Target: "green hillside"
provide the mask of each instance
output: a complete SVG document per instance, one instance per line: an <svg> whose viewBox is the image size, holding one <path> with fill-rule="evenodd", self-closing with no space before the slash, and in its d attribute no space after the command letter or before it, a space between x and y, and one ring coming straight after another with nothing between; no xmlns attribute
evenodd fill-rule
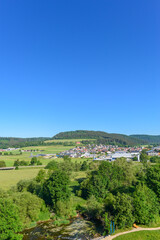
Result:
<svg viewBox="0 0 160 240"><path fill-rule="evenodd" d="M20 147L35 146L41 145L45 140L50 139L48 138L42 138L44 137L36 138L21 138L5 137L0 137L0 148L16 147Z"/></svg>
<svg viewBox="0 0 160 240"><path fill-rule="evenodd" d="M62 132L54 136L53 139L96 139L97 143L106 144L113 144L125 146L127 145L131 146L135 145L146 144L146 141L129 136L120 134L111 134L101 131L94 131L80 130L76 130L78 131L74 131Z"/></svg>
<svg viewBox="0 0 160 240"><path fill-rule="evenodd" d="M145 141L146 142L149 144L160 144L160 135L130 135L130 137Z"/></svg>

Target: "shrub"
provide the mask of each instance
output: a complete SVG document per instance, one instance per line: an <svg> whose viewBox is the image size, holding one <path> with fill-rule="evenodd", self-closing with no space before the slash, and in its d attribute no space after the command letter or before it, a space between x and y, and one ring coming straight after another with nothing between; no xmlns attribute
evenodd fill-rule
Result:
<svg viewBox="0 0 160 240"><path fill-rule="evenodd" d="M12 202L11 200L1 198L0 201L0 239L3 240L21 240L23 237L23 235L16 233L22 230L22 226L20 218L19 219L18 208Z"/></svg>
<svg viewBox="0 0 160 240"><path fill-rule="evenodd" d="M0 167L6 167L6 163L4 161L0 161Z"/></svg>
<svg viewBox="0 0 160 240"><path fill-rule="evenodd" d="M18 207L19 213L20 218L24 225L25 226L29 226L29 225L31 222L39 220L39 216L41 211L43 211L44 207L44 201L35 195L32 194L28 192L25 192L21 193L14 193L11 197L13 201L16 205Z"/></svg>

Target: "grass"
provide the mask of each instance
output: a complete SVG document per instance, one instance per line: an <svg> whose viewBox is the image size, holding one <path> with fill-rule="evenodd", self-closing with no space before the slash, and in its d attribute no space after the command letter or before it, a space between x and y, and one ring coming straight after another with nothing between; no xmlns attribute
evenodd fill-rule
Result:
<svg viewBox="0 0 160 240"><path fill-rule="evenodd" d="M0 171L0 189L7 190L14 186L21 180L27 180L32 179L37 176L38 173L40 169L33 166L32 168L24 168L17 170L6 170ZM80 171L81 172L76 172L72 173L71 178L71 186L72 188L75 186L79 185L77 180L80 178L85 178L86 176L86 172ZM39 158L42 163L42 164L46 165L49 162L53 160L51 159L49 159ZM14 157L16 156L11 156L13 158L9 160L6 160L8 165L8 166L12 166L14 162ZM73 162L77 161L78 162L82 162L85 160L83 159L78 158L76 159L72 159ZM56 161L62 162L64 160L61 158L57 158ZM8 157L10 157L9 156L5 156ZM24 155L19 155L22 156Z"/></svg>
<svg viewBox="0 0 160 240"><path fill-rule="evenodd" d="M123 235L115 238L115 240L136 240L134 239L139 240L159 240L160 238L160 232L159 230L155 230L153 231L145 231L135 232Z"/></svg>
<svg viewBox="0 0 160 240"><path fill-rule="evenodd" d="M58 153L72 148L75 146L67 146L55 145L53 146L43 146L27 147L22 149L27 150L39 150L36 152L32 152L33 155L42 154L58 154ZM31 160L30 155L31 157L31 152L23 152L21 156L19 153L19 151L12 151L13 155L0 155L0 161L5 161L7 167L9 167L13 166L15 160L16 161L18 158L20 162L21 161L24 160L29 162ZM43 163L41 164L45 165L53 159L42 158L42 157L38 159ZM39 151L42 150L44 151Z"/></svg>
<svg viewBox="0 0 160 240"><path fill-rule="evenodd" d="M27 180L32 179L38 175L39 169L33 168L35 169L29 169L13 170L8 170L0 171L0 189L7 190L8 190L13 186L14 186L21 180Z"/></svg>
<svg viewBox="0 0 160 240"><path fill-rule="evenodd" d="M32 147L34 146L28 147L23 148L21 149L28 150L38 150L41 152L38 153L45 153L43 154L52 153L54 154L55 153L59 153L59 152L67 150L76 147L74 146L70 146L56 145L53 145L49 146L36 146ZM43 150L43 152L40 151L41 150ZM34 153L37 154L37 152Z"/></svg>

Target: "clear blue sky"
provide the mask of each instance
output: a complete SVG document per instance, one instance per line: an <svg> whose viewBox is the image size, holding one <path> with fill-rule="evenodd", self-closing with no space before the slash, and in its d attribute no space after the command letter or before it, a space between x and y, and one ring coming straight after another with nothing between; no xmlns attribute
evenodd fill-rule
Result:
<svg viewBox="0 0 160 240"><path fill-rule="evenodd" d="M19 0L0 0L0 131L0 136L17 136L22 137L45 136L52 136L61 131L75 130L79 129L96 130L128 134L138 133L155 134L160 134L160 4L159 0L137 0L131 1L125 0Z"/></svg>

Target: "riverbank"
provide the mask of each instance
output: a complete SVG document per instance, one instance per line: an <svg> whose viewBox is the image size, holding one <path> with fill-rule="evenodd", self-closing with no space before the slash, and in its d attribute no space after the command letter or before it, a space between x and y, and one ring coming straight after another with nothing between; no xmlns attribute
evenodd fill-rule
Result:
<svg viewBox="0 0 160 240"><path fill-rule="evenodd" d="M22 233L24 234L23 239L24 240L31 240L29 239L37 240L42 239L40 240L53 239L55 240L60 239L81 239L86 240L94 238L95 235L96 237L96 226L91 222L79 217L72 219L69 224L58 226L53 225L53 221L49 221L41 223L39 223L36 227L29 229L25 229Z"/></svg>

